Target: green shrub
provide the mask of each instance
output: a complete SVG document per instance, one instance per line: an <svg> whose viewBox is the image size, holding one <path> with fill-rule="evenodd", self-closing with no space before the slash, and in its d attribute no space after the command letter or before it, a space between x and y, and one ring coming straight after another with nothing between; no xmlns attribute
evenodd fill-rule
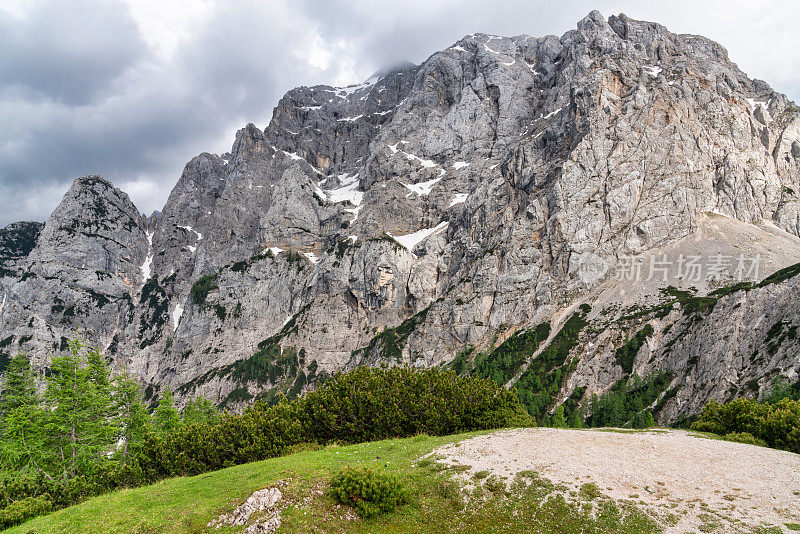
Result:
<svg viewBox="0 0 800 534"><path fill-rule="evenodd" d="M360 469L347 467L335 475L330 482L330 494L339 503L355 507L362 517L367 518L391 512L398 506L407 502L407 489L393 476L375 472L368 468Z"/></svg>
<svg viewBox="0 0 800 534"><path fill-rule="evenodd" d="M51 511L53 506L47 496L38 496L36 497L29 497L13 502L4 508L0 510L0 529L4 529L11 526L19 524L28 519Z"/></svg>
<svg viewBox="0 0 800 534"><path fill-rule="evenodd" d="M524 425L530 423L515 394L492 380L456 376L455 371L434 369L421 371L404 368L379 369L363 367L349 373L336 375L325 382L324 386L300 399L303 425L309 438L322 443L336 440L351 443L422 434L443 435L475 430Z"/></svg>
<svg viewBox="0 0 800 534"><path fill-rule="evenodd" d="M755 437L751 434L746 432L733 432L725 435L724 438L725 440L739 443L756 445L765 447L769 445L763 440Z"/></svg>
<svg viewBox="0 0 800 534"><path fill-rule="evenodd" d="M334 441L353 443L420 434L441 435L475 430L524 425L530 422L515 395L493 381L459 377L453 371L429 370L361 368L329 378L319 389L291 402L284 401L272 406L260 401L240 415L226 414L215 424L189 424L165 436L148 435L142 448L141 467L150 479L181 475L190 475L281 455L291 446L304 442L328 443Z"/></svg>
<svg viewBox="0 0 800 534"><path fill-rule="evenodd" d="M691 425L692 430L710 432L723 436L733 433L747 433L764 442L771 447L800 453L800 402L786 398L774 403L761 403L751 399L740 398L723 405L713 400L704 407L699 419Z"/></svg>
<svg viewBox="0 0 800 534"><path fill-rule="evenodd" d="M218 277L217 272L200 277L191 287L190 294L195 304L203 306L209 293L213 290L218 289L217 278Z"/></svg>
<svg viewBox="0 0 800 534"><path fill-rule="evenodd" d="M142 467L151 479L180 475L193 475L245 463L280 456L288 447L304 442L297 403L284 403L269 407L260 401L240 415L225 414L218 424L199 423L187 425L161 438L152 434L145 439L141 460Z"/></svg>

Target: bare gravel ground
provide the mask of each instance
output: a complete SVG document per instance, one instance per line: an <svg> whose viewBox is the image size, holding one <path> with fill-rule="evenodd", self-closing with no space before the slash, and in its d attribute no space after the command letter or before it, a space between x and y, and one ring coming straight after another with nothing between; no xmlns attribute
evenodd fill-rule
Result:
<svg viewBox="0 0 800 534"><path fill-rule="evenodd" d="M681 430L635 432L538 428L501 431L468 439L436 450L443 463L471 466L462 476L468 479L476 472L487 471L510 480L521 471L532 470L555 483L577 489L588 483L595 484L602 493L616 500L632 502L658 520L668 533L703 532L749 532L767 525L779 526L783 532L793 532L785 524L800 523L800 455L760 447L704 438Z"/></svg>

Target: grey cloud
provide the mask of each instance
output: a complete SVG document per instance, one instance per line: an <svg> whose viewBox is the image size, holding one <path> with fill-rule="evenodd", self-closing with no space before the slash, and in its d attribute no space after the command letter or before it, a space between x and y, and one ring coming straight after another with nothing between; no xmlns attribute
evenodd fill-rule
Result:
<svg viewBox="0 0 800 534"><path fill-rule="evenodd" d="M19 219L46 219L61 197L52 191L65 191L74 178L91 173L100 173L128 191L139 208L148 212L160 208L186 161L201 151L228 151L237 128L250 121L265 125L279 97L294 84L320 82L336 76L336 68L310 70L302 55L318 34L302 15L275 17L276 5L257 1L232 3L201 27L168 59L156 58L139 39L136 27L128 19L120 21L118 10L106 12L116 31L94 37L107 41L138 42L141 49L134 53L119 53L117 61L105 62L110 53L94 54L88 51L71 61L63 55L56 60L41 51L10 62L2 56L0 70L9 70L18 63L30 62L29 72L48 72L54 63L62 62L59 72L72 71L77 77L87 71L93 81L86 87L103 88L92 101L74 102L81 89L55 78L50 88L44 80L30 75L25 81L28 91L11 86L0 92L0 114L4 125L0 132L0 226ZM59 26L52 13L40 9L27 14L26 26L45 33L48 25ZM55 32L48 49L74 48L69 32ZM108 3L96 0L101 7ZM18 30L21 36L29 30Z"/></svg>
<svg viewBox="0 0 800 534"><path fill-rule="evenodd" d="M75 106L90 102L105 90L113 80L148 53L135 25L124 6L115 3L86 0L71 2L54 1L31 4L32 8L21 18L0 12L0 90L16 89L34 96L62 100Z"/></svg>

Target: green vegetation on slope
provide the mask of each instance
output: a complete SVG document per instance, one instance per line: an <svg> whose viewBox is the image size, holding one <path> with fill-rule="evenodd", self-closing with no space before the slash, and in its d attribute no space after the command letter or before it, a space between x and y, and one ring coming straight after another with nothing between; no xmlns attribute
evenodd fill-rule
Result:
<svg viewBox="0 0 800 534"><path fill-rule="evenodd" d="M514 387L522 404L536 421L543 425L547 424L546 417L547 411L560 391L566 378L574 371L575 362L566 362L570 352L577 344L578 337L583 329L587 324L586 317L591 310L589 305L583 304L564 324L560 331L555 335L549 345L531 362Z"/></svg>
<svg viewBox="0 0 800 534"><path fill-rule="evenodd" d="M476 358L475 367L473 374L480 378L490 378L501 384L505 384L515 376L526 360L532 356L542 342L546 340L550 332L550 323L541 323L532 330L521 330L510 337L486 356Z"/></svg>
<svg viewBox="0 0 800 534"><path fill-rule="evenodd" d="M209 293L218 289L217 279L219 274L215 273L211 273L200 277L192 286L190 292L193 302L199 306L204 306Z"/></svg>
<svg viewBox="0 0 800 534"><path fill-rule="evenodd" d="M737 441L746 441L756 443L760 441L771 447L800 453L800 400L792 400L787 397L775 402L761 402L751 399L740 398L724 404L713 401L706 404L698 420L690 426L694 430L713 433Z"/></svg>
<svg viewBox="0 0 800 534"><path fill-rule="evenodd" d="M196 477L168 479L151 486L113 492L12 528L8 534L68 532L73 534L239 532L245 527L213 529L206 526L209 521L241 504L256 490L277 485L283 494L280 532L293 533L319 532L324 533L418 533L441 532L482 533L499 531L532 533L583 534L646 534L660 531L652 521L631 505L619 505L595 492L583 492L575 499L532 472L524 472L507 487L495 476L476 482L475 492L462 494L453 476L460 467L447 468L424 456L435 448L470 436L431 437L420 435L415 437L304 451L278 458L237 466ZM391 512L369 519L353 518L352 508L342 506L326 491L332 478L348 467L393 474L407 491L407 502Z"/></svg>
<svg viewBox="0 0 800 534"><path fill-rule="evenodd" d="M371 339L367 347L352 352L354 354L362 351L365 356L374 355L378 355L381 360L399 362L402 357L402 351L408 338L413 332L418 325L424 323L432 304L404 321L396 327L389 328L385 328L379 333ZM393 239L389 238L393 243Z"/></svg>
<svg viewBox="0 0 800 534"><path fill-rule="evenodd" d="M624 372L628 375L632 372L634 360L636 355L645 342L647 338L652 336L654 332L653 327L648 323L643 329L638 332L615 352L615 357L617 362L622 368Z"/></svg>
<svg viewBox="0 0 800 534"><path fill-rule="evenodd" d="M654 426L654 419L653 414L661 410L658 404L652 411L648 408L660 399L662 404L669 395L669 391L662 397L673 377L672 373L668 371L659 371L644 378L635 375L629 379L623 379L619 381L607 392L600 396L593 396L591 403L591 414L586 422L589 427L622 427L645 428Z"/></svg>
<svg viewBox="0 0 800 534"><path fill-rule="evenodd" d="M183 421L173 405L171 394L166 390L151 420L144 408L138 386L126 377L111 377L105 358L97 351L89 350L84 358L80 344L73 344L72 354L54 360L44 400L38 398L27 358L21 356L7 375L2 405L2 467L7 471L0 481L0 526L8 526L50 508L60 508L117 488L138 486L171 476L192 475L285 454L289 448L305 443L356 442L424 433L440 435L530 423L515 394L490 380L456 376L454 371L362 368L329 379L318 390L292 402L283 401L271 406L260 401L240 414L217 414L206 401L198 400L187 406ZM126 438L123 448L115 445L122 435Z"/></svg>
<svg viewBox="0 0 800 534"><path fill-rule="evenodd" d="M242 403L254 400L247 388L247 383L253 381L263 385L285 383L284 391L290 399L295 398L307 380L316 375L316 362L312 362L309 367L309 378L301 369L305 364L305 351L301 348L299 352L292 346L282 347L281 344L284 338L297 331L297 320L308 310L308 304L290 318L278 333L259 342L257 351L247 358L239 360L227 365L210 369L203 374L180 386L177 391L182 394L193 392L199 386L216 377L228 377L237 381L239 387L233 390L229 396L221 402L221 407L226 408L232 403ZM289 387L294 379L296 387Z"/></svg>

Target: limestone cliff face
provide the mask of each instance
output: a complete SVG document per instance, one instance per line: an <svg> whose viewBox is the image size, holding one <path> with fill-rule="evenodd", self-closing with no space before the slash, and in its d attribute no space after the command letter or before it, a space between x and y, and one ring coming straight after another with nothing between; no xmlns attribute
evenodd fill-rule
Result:
<svg viewBox="0 0 800 534"><path fill-rule="evenodd" d="M11 276L18 274L17 268L23 264L25 259L35 246L44 224L30 221L23 221L10 224L4 228L0 230L0 272L4 276Z"/></svg>
<svg viewBox="0 0 800 534"><path fill-rule="evenodd" d="M661 414L671 420L696 411L706 399L762 391L778 373L793 378L800 368L796 336L779 334L780 347L763 352L777 330L793 332L799 322L794 278L729 294L697 313L683 314L689 297L669 301L675 309L664 312L664 290L698 297L735 281L723 276L700 282L674 278L630 284L617 276L629 255L689 254L760 257L762 276L800 261L800 109L764 82L748 78L716 43L699 36L673 34L661 25L591 13L562 37L470 35L418 65L402 65L350 87L300 87L281 98L265 131L251 124L239 131L229 155L198 155L188 165L158 217L140 218L126 196L98 178L79 179L56 211L19 270L0 279L5 305L0 310L0 340L12 335L8 350L28 349L43 362L76 324L156 390L169 385L185 400L200 393L233 408L257 395L299 394L327 374L365 364L448 365L459 354L485 354L509 336L548 320L554 335L580 303L593 307L570 355L559 399L585 386L585 395L604 390L631 372L673 371L673 387ZM622 369L614 354L647 323L653 330L630 369ZM629 318L633 306L649 306L649 312ZM53 307L72 307L74 315L65 319ZM94 294L109 302L90 306ZM586 276L587 260L597 275Z"/></svg>
<svg viewBox="0 0 800 534"><path fill-rule="evenodd" d="M42 229L35 247L17 266L20 275L0 277L0 324L5 352L27 351L38 366L47 365L50 355L66 348L66 340L77 332L115 353L120 343L129 341L123 334L134 311L134 296L141 288L142 271L148 247L147 237L140 214L127 195L101 177L89 176L76 180Z"/></svg>

